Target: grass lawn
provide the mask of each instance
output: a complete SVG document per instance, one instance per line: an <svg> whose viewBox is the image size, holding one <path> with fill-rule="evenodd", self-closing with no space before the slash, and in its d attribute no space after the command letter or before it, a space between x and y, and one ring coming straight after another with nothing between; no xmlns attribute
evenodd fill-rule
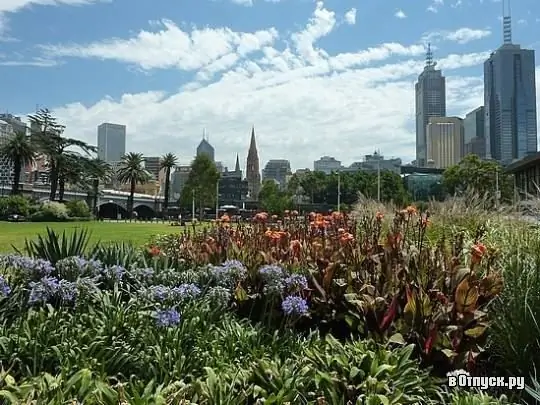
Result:
<svg viewBox="0 0 540 405"><path fill-rule="evenodd" d="M18 248L22 248L24 245L25 238L35 238L38 234L46 235L46 226L60 233L65 230L68 234L75 229L86 228L91 232L90 239L90 246L99 241L106 242L130 242L136 244L143 244L149 241L151 236L157 234L176 233L183 232L184 227L172 226L168 222L162 223L98 222L94 221L89 222L43 223L22 222L24 223L0 222L0 253L8 253L13 251L12 244ZM189 225L186 228L191 229Z"/></svg>

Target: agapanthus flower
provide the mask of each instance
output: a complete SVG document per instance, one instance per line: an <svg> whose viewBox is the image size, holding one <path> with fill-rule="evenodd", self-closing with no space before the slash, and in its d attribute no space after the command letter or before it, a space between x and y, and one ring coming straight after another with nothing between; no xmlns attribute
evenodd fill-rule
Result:
<svg viewBox="0 0 540 405"><path fill-rule="evenodd" d="M278 279L281 280L286 276L286 274L283 268L279 266L275 265L264 265L266 266L262 266L259 270L259 273L264 282L271 282Z"/></svg>
<svg viewBox="0 0 540 405"><path fill-rule="evenodd" d="M308 288L308 284L307 279L304 275L297 274L293 274L283 280L283 282L285 289L289 290L304 290Z"/></svg>
<svg viewBox="0 0 540 405"><path fill-rule="evenodd" d="M179 325L181 317L179 312L174 309L169 309L167 310L163 310L157 311L155 317L157 326L164 327L174 326Z"/></svg>
<svg viewBox="0 0 540 405"><path fill-rule="evenodd" d="M23 271L26 275L32 278L39 278L43 277L48 276L54 271L54 267L49 261L42 259L34 259L30 257L17 255L4 255L6 256L1 256L0 263L3 267L10 268Z"/></svg>
<svg viewBox="0 0 540 405"><path fill-rule="evenodd" d="M122 266L118 265L114 265L106 268L104 272L106 275L116 281L121 281L126 272L126 269Z"/></svg>
<svg viewBox="0 0 540 405"><path fill-rule="evenodd" d="M168 298L170 293L170 289L168 287L161 285L156 285L149 288L153 300L162 302Z"/></svg>
<svg viewBox="0 0 540 405"><path fill-rule="evenodd" d="M287 296L282 302L282 308L283 312L287 315L303 315L309 312L309 308L306 300L301 297L297 296Z"/></svg>
<svg viewBox="0 0 540 405"><path fill-rule="evenodd" d="M154 275L154 269L150 268L135 268L130 271L130 274L135 278L141 278L146 281L151 280Z"/></svg>
<svg viewBox="0 0 540 405"><path fill-rule="evenodd" d="M210 287L207 291L205 296L215 305L220 307L228 305L232 298L232 294L230 290L224 287L218 286L214 287Z"/></svg>
<svg viewBox="0 0 540 405"><path fill-rule="evenodd" d="M59 274L63 276L65 275L75 279L80 276L94 276L100 274L103 269L102 263L98 260L88 260L82 257L77 256L73 256L61 260L56 263L56 268Z"/></svg>
<svg viewBox="0 0 540 405"><path fill-rule="evenodd" d="M244 264L237 260L227 260L220 266L233 277L237 280L244 280L247 276L247 269L244 265Z"/></svg>
<svg viewBox="0 0 540 405"><path fill-rule="evenodd" d="M67 302L72 302L76 299L77 291L77 284L76 282L72 282L65 280L60 280L59 283L58 293L62 301Z"/></svg>
<svg viewBox="0 0 540 405"><path fill-rule="evenodd" d="M178 300L184 300L197 298L201 293L201 289L197 285L190 283L186 284L181 284L180 286L172 288L171 292L174 298Z"/></svg>
<svg viewBox="0 0 540 405"><path fill-rule="evenodd" d="M11 292L11 289L4 277L0 275L0 296L4 296L4 297L8 296Z"/></svg>
<svg viewBox="0 0 540 405"><path fill-rule="evenodd" d="M59 289L59 280L55 277L43 277L40 281L36 282L30 282L29 286L30 288L29 304L45 303L55 296Z"/></svg>

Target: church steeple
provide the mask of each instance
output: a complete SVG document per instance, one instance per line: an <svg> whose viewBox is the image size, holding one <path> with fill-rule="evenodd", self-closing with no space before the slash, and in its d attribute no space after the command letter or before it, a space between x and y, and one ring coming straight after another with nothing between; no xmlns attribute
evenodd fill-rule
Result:
<svg viewBox="0 0 540 405"><path fill-rule="evenodd" d="M259 160L255 137L254 125L252 128L250 144L247 158L246 177L248 184L249 195L251 199L256 200L258 196L260 189L261 182L261 178L259 166Z"/></svg>
<svg viewBox="0 0 540 405"><path fill-rule="evenodd" d="M235 172L240 172L240 165L239 160L239 156L238 153L236 157Z"/></svg>

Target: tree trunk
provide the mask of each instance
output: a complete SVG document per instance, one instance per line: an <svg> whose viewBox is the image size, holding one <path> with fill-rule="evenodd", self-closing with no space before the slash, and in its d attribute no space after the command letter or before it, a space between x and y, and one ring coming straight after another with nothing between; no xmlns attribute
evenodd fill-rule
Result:
<svg viewBox="0 0 540 405"><path fill-rule="evenodd" d="M135 179L132 179L131 182L130 189L130 193L127 204L128 214L128 215L131 220L133 216L134 196L136 185Z"/></svg>
<svg viewBox="0 0 540 405"><path fill-rule="evenodd" d="M58 168L55 162L51 159L50 176L49 180L50 184L50 192L49 199L53 202L56 198L56 193L58 186Z"/></svg>
<svg viewBox="0 0 540 405"><path fill-rule="evenodd" d="M64 176L62 176L59 178L58 185L58 197L59 201L64 201L65 187L65 180Z"/></svg>
<svg viewBox="0 0 540 405"><path fill-rule="evenodd" d="M16 195L20 193L20 178L21 174L22 166L20 159L17 157L13 162L14 167L13 169L14 173L13 180L11 195Z"/></svg>
<svg viewBox="0 0 540 405"><path fill-rule="evenodd" d="M93 183L93 201L92 206L93 212L96 217L98 216L98 210L97 203L98 205L99 185L99 181L97 178Z"/></svg>
<svg viewBox="0 0 540 405"><path fill-rule="evenodd" d="M169 198L170 178L170 168L166 168L166 173L165 184L164 197L162 210L165 217L168 215L168 202Z"/></svg>

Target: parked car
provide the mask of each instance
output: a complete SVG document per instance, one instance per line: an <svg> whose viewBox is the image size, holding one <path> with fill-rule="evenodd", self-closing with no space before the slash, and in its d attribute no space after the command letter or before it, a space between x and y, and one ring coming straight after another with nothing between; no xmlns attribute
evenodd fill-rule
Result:
<svg viewBox="0 0 540 405"><path fill-rule="evenodd" d="M11 222L23 222L26 220L25 217L19 214L12 214L8 216L8 221Z"/></svg>

